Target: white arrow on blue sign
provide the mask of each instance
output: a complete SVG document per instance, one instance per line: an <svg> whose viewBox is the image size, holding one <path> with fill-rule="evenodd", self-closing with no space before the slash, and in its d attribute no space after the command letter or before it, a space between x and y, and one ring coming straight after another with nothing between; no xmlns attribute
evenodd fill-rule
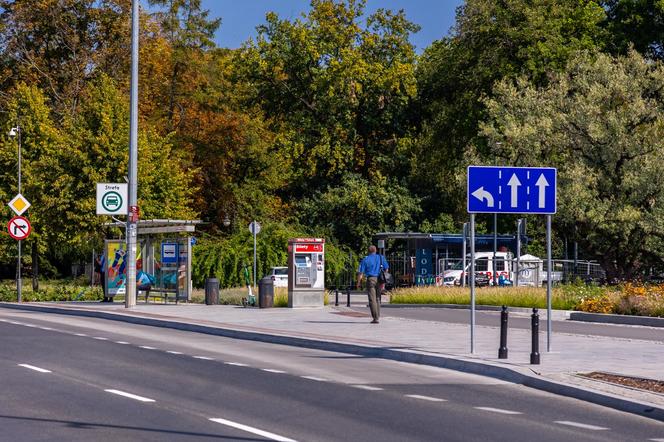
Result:
<svg viewBox="0 0 664 442"><path fill-rule="evenodd" d="M557 168L520 167L484 166L468 166L467 208L469 213L503 213L526 214L556 214L556 190Z"/></svg>

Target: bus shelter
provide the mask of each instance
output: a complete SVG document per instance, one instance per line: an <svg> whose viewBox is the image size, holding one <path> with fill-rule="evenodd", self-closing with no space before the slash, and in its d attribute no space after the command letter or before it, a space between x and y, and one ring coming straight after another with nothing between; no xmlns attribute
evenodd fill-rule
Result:
<svg viewBox="0 0 664 442"><path fill-rule="evenodd" d="M138 242L139 248L136 255L137 283L138 290L146 296L158 296L167 301L172 298L176 301L190 301L192 292L192 251L196 241L194 234L198 225L203 223L199 220L152 219L154 220L139 220L137 226ZM107 297L126 294L126 239L119 239L106 239L105 244L105 277L104 292ZM105 225L124 229L126 224L119 222L105 224Z"/></svg>

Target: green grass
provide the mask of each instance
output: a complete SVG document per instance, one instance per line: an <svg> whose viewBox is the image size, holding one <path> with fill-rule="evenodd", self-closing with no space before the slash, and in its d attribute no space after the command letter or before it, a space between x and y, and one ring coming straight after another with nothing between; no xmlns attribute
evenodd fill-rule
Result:
<svg viewBox="0 0 664 442"><path fill-rule="evenodd" d="M513 307L530 307L546 308L546 289L530 287L485 287L476 289L476 305L505 305ZM414 287L395 289L391 294L390 302L394 304L457 304L466 305L470 304L470 288L454 287ZM570 310L580 303L577 294L566 292L555 287L552 292L552 309Z"/></svg>

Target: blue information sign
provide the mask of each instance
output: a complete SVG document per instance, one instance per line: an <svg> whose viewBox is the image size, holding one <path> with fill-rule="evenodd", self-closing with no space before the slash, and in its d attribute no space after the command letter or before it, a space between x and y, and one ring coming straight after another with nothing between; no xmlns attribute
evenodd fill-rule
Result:
<svg viewBox="0 0 664 442"><path fill-rule="evenodd" d="M468 166L467 208L469 213L504 213L527 214L554 214L556 210L556 184L557 170L553 168L521 167L479 166Z"/></svg>

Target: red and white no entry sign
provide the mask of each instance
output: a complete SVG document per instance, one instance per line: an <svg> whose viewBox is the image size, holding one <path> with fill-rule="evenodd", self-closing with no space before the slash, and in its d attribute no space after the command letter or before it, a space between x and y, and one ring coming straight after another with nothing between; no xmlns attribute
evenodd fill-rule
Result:
<svg viewBox="0 0 664 442"><path fill-rule="evenodd" d="M31 231L31 226L29 222L26 218L19 216L15 216L8 222L7 226L9 234L11 237L17 240L21 240L25 239L30 235Z"/></svg>

